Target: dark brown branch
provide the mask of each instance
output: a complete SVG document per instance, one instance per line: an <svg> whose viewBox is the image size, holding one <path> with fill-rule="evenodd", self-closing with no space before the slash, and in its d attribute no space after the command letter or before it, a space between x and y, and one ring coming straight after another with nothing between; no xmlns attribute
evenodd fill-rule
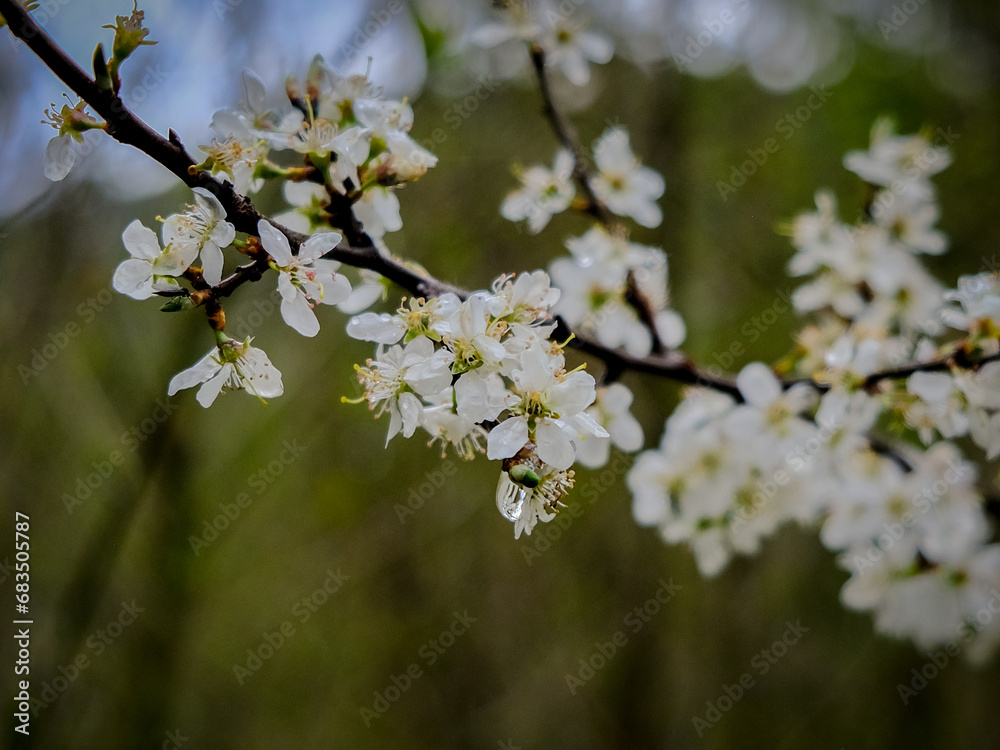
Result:
<svg viewBox="0 0 1000 750"><path fill-rule="evenodd" d="M679 383L705 387L730 395L738 402L742 403L744 399L732 378L712 375L699 369L696 364L680 351L672 350L656 356L637 357L620 350L608 348L587 335L576 333L557 315L556 319L557 327L552 336L557 340L563 341L573 335L569 345L582 353L594 356L603 361L608 369L609 375L616 377L624 372L629 371L662 377Z"/></svg>
<svg viewBox="0 0 1000 750"><path fill-rule="evenodd" d="M947 372L954 368L965 369L976 369L991 362L1000 361L1000 353L977 358L970 355L961 344L949 355L928 361L911 363L894 369L879 371L869 375L860 383L860 387L868 391L872 391L883 382L891 380L903 380L918 372ZM830 390L832 386L828 383L818 382L811 378L782 381L785 389L804 383L824 393Z"/></svg>
<svg viewBox="0 0 1000 750"><path fill-rule="evenodd" d="M862 385L866 389L871 389L883 381L904 379L918 372L927 372L948 371L955 367L966 369L977 368L992 361L1000 361L1000 354L987 356L976 359L971 358L964 348L960 347L955 351L946 357L928 362L916 362L896 369L877 372L866 377Z"/></svg>
<svg viewBox="0 0 1000 750"><path fill-rule="evenodd" d="M106 121L108 134L120 142L135 147L165 167L188 186L206 188L219 200L237 231L256 236L258 222L263 218L250 199L235 192L231 183L219 181L206 172L190 172L195 163L173 131L166 140L132 113L114 92L100 90L95 83L51 38L16 0L0 0L0 13L7 21L12 33L21 40L71 89ZM339 246L326 256L351 266L375 271L413 293L428 297L436 296L446 291L459 291L442 282L419 274L403 264L380 254L367 234L348 231L351 246ZM267 266L265 262L256 261L238 269L213 290L213 297L226 297L245 282L258 279ZM285 234L295 252L306 237L272 222Z"/></svg>
<svg viewBox="0 0 1000 750"><path fill-rule="evenodd" d="M620 224L604 203L595 193L590 181L590 161L580 145L579 139L572 125L563 116L555 105L545 68L545 52L538 44L532 44L530 48L531 59L542 95L544 112L562 146L572 154L574 162L573 177L581 191L587 200L587 204L584 210L607 228Z"/></svg>
<svg viewBox="0 0 1000 750"><path fill-rule="evenodd" d="M561 145L570 152L573 158L573 178L588 202L583 210L603 225L611 235L622 236L626 234L625 227L612 213L594 191L591 180L591 163L580 143L578 135L570 122L562 115L554 101L545 68L546 55L544 49L535 43L530 48L531 59L543 101L543 111ZM653 354L658 356L666 351L655 325L649 303L635 284L630 272L626 302L634 308L650 334Z"/></svg>

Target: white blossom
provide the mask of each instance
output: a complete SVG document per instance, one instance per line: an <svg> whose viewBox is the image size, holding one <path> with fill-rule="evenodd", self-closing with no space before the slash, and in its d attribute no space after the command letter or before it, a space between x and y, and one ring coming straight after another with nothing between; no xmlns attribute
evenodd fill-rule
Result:
<svg viewBox="0 0 1000 750"><path fill-rule="evenodd" d="M173 277L182 275L197 255L197 250L183 245L169 245L162 251L155 233L137 220L133 220L124 231L122 237L125 247L133 257L121 263L116 269L112 283L116 291L138 300L149 299L154 293L154 283L158 276Z"/></svg>
<svg viewBox="0 0 1000 750"><path fill-rule="evenodd" d="M500 212L503 217L511 221L527 220L529 231L535 235L546 226L553 215L567 209L575 196L575 188L572 178L574 162L572 154L567 149L560 149L556 156L552 169L541 166L533 166L523 171L519 176L522 187L508 195L501 205Z"/></svg>
<svg viewBox="0 0 1000 750"><path fill-rule="evenodd" d="M222 249L232 243L235 236L235 229L231 223L226 220L227 213L217 198L206 189L198 187L193 189L195 196L195 204L189 205L183 213L172 215L165 220L162 230L164 244L179 247L183 253L192 251L201 256L203 267L202 271L205 281L214 287L221 281L224 263Z"/></svg>
<svg viewBox="0 0 1000 750"><path fill-rule="evenodd" d="M282 316L287 324L304 336L315 336L319 330L319 323L312 308L316 304L335 304L347 298L351 291L350 284L344 276L336 273L339 263L319 259L340 242L343 236L336 232L324 232L313 235L301 245L297 256L292 254L287 237L264 219L258 222L258 229L263 247L272 258L279 273L277 285L282 298L281 307Z"/></svg>
<svg viewBox="0 0 1000 750"><path fill-rule="evenodd" d="M196 398L205 409L212 404L225 386L235 390L245 390L263 400L280 396L283 392L281 374L272 364L264 351L251 346L251 339L247 338L242 344L226 337L220 344L194 365L174 376L168 385L168 395L173 395L180 390L201 384Z"/></svg>
<svg viewBox="0 0 1000 750"><path fill-rule="evenodd" d="M641 225L647 227L656 227L662 222L662 213L655 201L662 196L665 186L662 176L650 168L642 166L632 152L627 132L622 127L614 127L607 130L594 145L594 159L598 172L592 182L593 190L612 212L622 216L629 216Z"/></svg>

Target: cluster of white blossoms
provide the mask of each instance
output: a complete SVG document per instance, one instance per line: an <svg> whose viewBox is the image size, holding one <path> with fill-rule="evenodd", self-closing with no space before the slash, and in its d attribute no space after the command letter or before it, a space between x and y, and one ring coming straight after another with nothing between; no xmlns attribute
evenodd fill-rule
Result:
<svg viewBox="0 0 1000 750"><path fill-rule="evenodd" d="M871 199L854 223L840 220L832 193L819 191L815 210L793 221L791 275L805 279L792 298L796 311L813 317L797 336L797 347L774 369L756 361L743 368L732 386L691 387L667 423L659 448L639 454L627 478L637 522L657 528L668 543L688 543L704 576L717 575L736 554L752 554L786 521L813 528L850 575L840 594L845 606L874 613L877 628L927 648L958 642L970 659L984 659L1000 642L1000 544L993 543L977 469L953 439L991 459L1000 454L1000 277L993 272L962 278L950 292L922 267L920 258L947 250L931 177L951 163L949 152L923 135L897 136L887 121L877 122L869 150L849 152L843 163L869 185ZM561 317L576 333L634 357L657 355L684 342L685 324L670 306L664 250L631 242L622 217L649 229L660 225L664 179L634 156L626 129L612 126L593 144L592 167L578 162L579 146L557 152L552 169L536 165L520 172L521 186L503 201L501 214L538 234L556 214L572 209L600 220L564 242L571 255L554 260L549 271L500 276L488 291L404 300L397 312L356 314L346 325L349 336L377 344L374 357L355 369L368 407L389 420L387 439L423 433L466 460L481 452L502 463L495 501L517 537L554 518L574 482L574 463L597 469L607 463L612 445L629 453L643 448L643 431L629 411L633 394L620 382L598 383L582 366L568 369L563 343L551 340ZM282 395L282 376L262 350L227 337L220 300L247 278L224 278L227 248L252 257L251 275L275 271L284 322L304 337L319 333L318 304L360 313L384 294L383 278L364 270L353 285L328 256L359 223L378 252L388 252L382 238L402 226L394 188L423 175L437 160L409 136L414 114L406 102L386 101L365 76L342 76L316 57L303 84L288 79L288 111L270 111L262 82L246 72L242 106L215 114L212 124L218 135L198 168L225 177L241 192L258 192L267 180L282 179L289 209L241 240L216 195L196 187L192 206L163 220L161 236L135 220L122 235L130 256L114 272L114 289L133 298L167 297L166 311L206 304L217 344L202 359L170 380L169 394L198 385L197 401L207 408L225 388L244 390L263 400ZM516 39L578 86L589 82L591 64L611 60L611 42L573 22L565 8L544 2L508 2L506 20L478 27L471 41L486 48ZM100 125L79 106L47 114L59 133L51 148L50 172L63 175L74 159L66 144ZM125 56L144 41L141 13L117 22ZM104 85L117 92L117 63L113 60ZM898 445L874 434L888 425L900 439ZM307 236L295 249L291 231ZM297 164L271 161L282 152Z"/></svg>
<svg viewBox="0 0 1000 750"><path fill-rule="evenodd" d="M364 75L343 76L316 55L307 73L304 92L293 76L286 81L286 92L293 106L280 113L266 109L267 96L263 83L250 71L243 72L244 100L239 108L215 113L211 126L221 137L201 149L208 155L201 167L230 178L239 192L255 192L263 184L262 179L273 176L277 168L266 159L271 151L294 151L305 156L323 179L317 184L343 194L376 192L366 200L384 224L398 222L398 203L388 188L418 178L437 163L437 158L408 135L413 123L413 109L405 102L385 99L381 91ZM314 226L321 224L317 211L304 213Z"/></svg>
<svg viewBox="0 0 1000 750"><path fill-rule="evenodd" d="M912 640L923 649L957 643L971 660L984 660L1000 641L1000 544L992 543L976 468L949 439L967 436L991 459L1000 453L1000 361L971 366L969 358L996 355L1000 323L1000 280L992 273L960 279L958 289L947 293L917 262L918 254L945 252L947 239L933 226L938 214L929 177L949 164L950 155L921 136L898 136L882 121L875 126L870 150L849 153L844 163L873 187L872 205L860 221L850 226L837 219L832 194L820 192L816 211L794 221L791 274L812 276L794 295L795 308L817 316L799 335L797 348L778 368L804 377L797 385L783 386L771 369L758 362L746 366L736 379L741 400L702 388L692 388L667 422L660 449L640 454L628 477L638 523L657 527L666 541L690 544L703 575L718 574L734 554L756 553L762 540L788 520L819 529L821 540L851 575L841 591L845 606L873 612L878 630ZM876 424L891 424L911 439L903 445L888 444L872 436ZM866 377L910 362L927 364L895 379ZM969 334L962 341L947 340L949 327Z"/></svg>
<svg viewBox="0 0 1000 750"><path fill-rule="evenodd" d="M155 232L136 219L123 232L123 244L132 257L118 265L113 278L113 289L137 300L148 299L157 293L180 288L176 280L200 257L203 277L208 284L215 285L221 281L223 270L223 248L229 246L235 238L235 228L226 219L226 212L216 197L203 188L194 188L195 203L188 206L184 212L172 215L163 221L162 229L163 249L159 244Z"/></svg>
<svg viewBox="0 0 1000 750"><path fill-rule="evenodd" d="M387 442L400 433L409 438L420 427L445 449L450 445L461 458L470 459L478 452L503 462L496 502L503 516L515 524L515 537L531 532L538 521L551 521L574 480L573 464L580 446L591 440L610 439L609 433L586 410L596 401L595 380L580 367L567 372L562 346L548 339L555 327L549 311L560 295L543 271L496 279L490 291L475 292L463 300L450 292L429 300L410 299L394 314L365 313L350 320L347 330L352 337L377 343L375 358L356 368L366 401L377 416L389 413Z"/></svg>
<svg viewBox="0 0 1000 750"><path fill-rule="evenodd" d="M267 179L282 179L289 210L275 217L275 222L309 237L294 251L286 233L266 219L257 223L258 246L238 238L220 201L205 188L194 188L194 204L162 221L162 249L155 233L136 219L122 234L130 258L118 266L112 283L116 290L140 301L159 294L173 299L163 309L182 310L201 289L192 292L180 283L182 277L202 281L211 289L222 283L225 269L224 249L231 248L258 258L265 254L268 267L276 272L282 318L296 332L312 338L321 328L315 312L316 305L335 305L350 315L365 309L385 294L384 279L371 271L360 271L354 285L341 270L340 263L324 259L344 238L330 227L328 210L333 199L342 200L381 252L385 250L383 234L402 228L395 189L404 182L418 179L437 159L407 135L413 121L412 109L405 102L385 100L365 76L342 76L316 57L309 68L304 95L292 77L286 87L291 106L284 113L267 110L264 86L252 72L243 72L244 100L239 109L218 111L211 122L220 137L202 149L208 158L199 166L232 181L237 192L257 192ZM281 375L262 350L251 346L251 338L239 343L224 334L224 318L216 318L216 345L202 360L170 381L169 394L200 384L197 400L207 408L225 387L246 391L263 399L279 396L283 391ZM300 163L284 167L270 160L274 152L297 152Z"/></svg>
<svg viewBox="0 0 1000 750"><path fill-rule="evenodd" d="M559 70L574 86L586 86L591 80L590 63L605 64L613 58L614 44L605 34L587 29L585 21L579 19L577 11L581 0L565 0L557 4L548 0L512 0L504 4L504 13L496 20L488 21L472 31L468 39L478 47L493 48L511 41L526 42L545 50L547 63Z"/></svg>
<svg viewBox="0 0 1000 750"><path fill-rule="evenodd" d="M621 224L610 225L596 224L581 236L569 237L564 241L572 256L556 259L549 268L554 283L564 292L554 309L573 329L594 337L603 345L623 349L635 356L647 356L654 348L653 331L661 346L678 347L687 335L683 320L669 305L666 255L661 249L630 242ZM655 202L665 190L662 176L640 163L633 153L624 127L611 127L594 143L594 175L586 177L596 198L611 212L651 228L660 225L663 215ZM522 186L505 197L500 214L512 221L526 220L531 233L542 231L553 215L571 207L577 197L574 179L574 157L564 148L557 153L552 170L537 164L520 173Z"/></svg>

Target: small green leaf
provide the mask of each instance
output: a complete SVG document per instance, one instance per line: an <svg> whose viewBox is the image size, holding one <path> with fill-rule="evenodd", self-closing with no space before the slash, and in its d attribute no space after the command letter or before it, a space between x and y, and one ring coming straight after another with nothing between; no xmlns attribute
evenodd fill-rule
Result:
<svg viewBox="0 0 1000 750"><path fill-rule="evenodd" d="M113 87L111 75L107 65L104 50L102 44L98 44L94 52L93 59L93 66L95 78L95 82L99 90L104 91L110 91Z"/></svg>
<svg viewBox="0 0 1000 750"><path fill-rule="evenodd" d="M193 304L188 296L178 296L171 299L161 306L160 311L165 312L177 312L194 308Z"/></svg>

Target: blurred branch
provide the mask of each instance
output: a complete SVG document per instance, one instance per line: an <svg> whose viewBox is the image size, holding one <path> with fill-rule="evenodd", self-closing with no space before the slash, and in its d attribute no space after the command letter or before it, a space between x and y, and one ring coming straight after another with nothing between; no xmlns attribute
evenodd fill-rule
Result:
<svg viewBox="0 0 1000 750"><path fill-rule="evenodd" d="M542 97L544 113L562 146L570 152L573 158L573 178L588 201L583 211L598 220L611 234L624 237L626 233L625 227L612 213L594 191L591 181L591 164L581 145L576 131L555 105L545 68L545 50L536 44L530 46L531 59ZM666 350L656 328L652 307L637 286L633 274L629 272L626 303L633 307L650 334L653 354L660 355Z"/></svg>
<svg viewBox="0 0 1000 750"><path fill-rule="evenodd" d="M619 227L620 223L593 190L590 180L590 161L581 146L574 128L555 105L545 68L546 53L538 44L531 44L530 54L543 102L544 112L561 144L572 154L574 162L573 177L588 202L583 210L592 216L607 228Z"/></svg>

